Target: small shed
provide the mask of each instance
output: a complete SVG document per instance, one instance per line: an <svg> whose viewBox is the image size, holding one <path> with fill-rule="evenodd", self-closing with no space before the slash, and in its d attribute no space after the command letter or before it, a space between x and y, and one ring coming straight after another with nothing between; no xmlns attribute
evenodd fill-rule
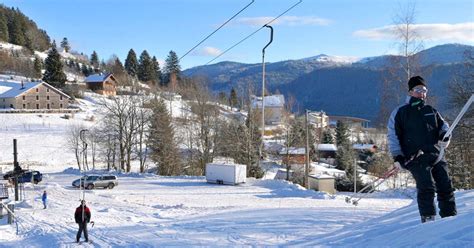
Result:
<svg viewBox="0 0 474 248"><path fill-rule="evenodd" d="M283 147L280 151L279 153L282 159L282 163L285 164L289 163L290 164L305 164L306 162L306 151L304 147L303 148L291 147L287 147L289 148Z"/></svg>
<svg viewBox="0 0 474 248"><path fill-rule="evenodd" d="M336 152L337 152L337 148L336 145L332 144L317 144L316 148L319 153L320 158L325 158L323 159L331 158L335 158Z"/></svg>
<svg viewBox="0 0 474 248"><path fill-rule="evenodd" d="M335 177L328 175L320 174L322 175L309 175L309 185L311 189L313 189L331 194L335 194L336 193L335 184Z"/></svg>
<svg viewBox="0 0 474 248"><path fill-rule="evenodd" d="M207 163L206 166L206 179L208 183L224 184L229 185L235 185L246 182L246 165L241 164L227 163Z"/></svg>

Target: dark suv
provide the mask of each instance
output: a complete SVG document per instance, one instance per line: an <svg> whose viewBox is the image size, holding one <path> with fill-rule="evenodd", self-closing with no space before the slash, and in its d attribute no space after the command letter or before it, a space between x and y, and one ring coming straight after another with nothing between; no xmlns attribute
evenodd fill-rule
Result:
<svg viewBox="0 0 474 248"><path fill-rule="evenodd" d="M18 173L18 183L24 183L31 182L35 184L37 184L42 181L42 174L38 171L23 171ZM2 177L6 180L8 180L12 183L14 182L15 178L15 173L12 171L8 172Z"/></svg>

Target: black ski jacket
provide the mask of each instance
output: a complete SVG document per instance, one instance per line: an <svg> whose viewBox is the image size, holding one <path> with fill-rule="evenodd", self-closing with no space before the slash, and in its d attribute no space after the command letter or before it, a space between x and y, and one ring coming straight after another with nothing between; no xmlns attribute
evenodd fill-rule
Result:
<svg viewBox="0 0 474 248"><path fill-rule="evenodd" d="M400 106L393 111L388 122L388 141L389 149L393 157L398 155L402 155L408 159L418 153L419 149L426 153L438 153L439 151L437 145L440 135L448 130L449 126L447 122L442 118L438 111L429 105L425 105L423 101L414 97L410 97L405 105Z"/></svg>

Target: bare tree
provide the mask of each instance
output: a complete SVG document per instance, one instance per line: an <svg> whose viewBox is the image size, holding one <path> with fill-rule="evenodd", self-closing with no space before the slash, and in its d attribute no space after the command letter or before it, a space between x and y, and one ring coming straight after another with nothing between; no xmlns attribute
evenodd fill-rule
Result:
<svg viewBox="0 0 474 248"><path fill-rule="evenodd" d="M400 6L398 11L393 20L393 36L398 40L395 44L398 49L398 55L389 57L389 62L382 71L381 102L380 110L376 122L380 125L385 125L390 114L394 107L404 103L407 90L407 83L412 76L426 74L429 70L423 71L420 62L419 52L423 49L423 40L415 28L416 7L413 3L404 6Z"/></svg>
<svg viewBox="0 0 474 248"><path fill-rule="evenodd" d="M69 130L69 134L67 140L68 147L74 152L76 160L78 167L79 170L82 170L81 163L81 152L83 149L83 145L81 140L80 139L80 131L84 129L86 129L82 126L71 126Z"/></svg>
<svg viewBox="0 0 474 248"><path fill-rule="evenodd" d="M134 142L137 126L137 109L141 107L137 99L132 96L122 96L118 97L114 97L109 99L102 104L106 113L105 122L108 128L112 129L115 135L111 137L115 138L119 148L119 169L130 172L131 168L132 153Z"/></svg>
<svg viewBox="0 0 474 248"><path fill-rule="evenodd" d="M474 146L472 145L474 142L474 128L472 124L474 121L474 111L471 105L470 110L466 112L453 133L451 144L448 150L446 156L450 166L450 170L453 176L453 183L456 188L470 189L474 188ZM463 106L474 93L474 51L472 49L465 51L465 60L464 65L451 81L449 84L449 93L450 105L455 112L462 108ZM446 116L446 119L453 119L452 117Z"/></svg>

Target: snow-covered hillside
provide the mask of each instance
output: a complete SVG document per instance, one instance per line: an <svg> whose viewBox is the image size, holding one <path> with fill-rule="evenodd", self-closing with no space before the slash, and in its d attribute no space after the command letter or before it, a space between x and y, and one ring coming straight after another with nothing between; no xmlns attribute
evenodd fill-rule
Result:
<svg viewBox="0 0 474 248"><path fill-rule="evenodd" d="M127 173L129 174L114 173L119 177L119 185L113 189L97 189L85 191L85 197L91 210L95 227L89 227L92 244L82 244L83 247L149 247L172 246L186 247L195 246L250 246L361 247L472 247L474 243L474 190L456 192L458 207L458 216L438 220L430 223L420 224L414 189L377 192L361 200L358 206L347 204L344 199L349 193L339 193L331 195L306 189L284 181L247 179L247 183L237 186L228 186L208 184L204 177L164 177L148 174ZM77 228L72 215L79 204L80 190L71 187L71 182L82 175L77 169L74 154L66 145L70 126L81 125L88 128L96 125L101 116L97 103L105 99L93 94L86 94L86 98L79 101L78 105L83 111L67 119L61 114L0 114L0 167L3 172L12 169L13 154L12 139L18 139L18 156L21 166L39 170L44 173L43 181L37 185L26 184L24 198L14 209L19 217L17 235L15 225L5 225L6 218L0 219L0 247L78 247L74 242ZM182 102L174 101L171 105L175 117L186 111ZM49 204L47 209L42 209L41 194L45 189L48 193ZM106 173L101 170L93 173Z"/></svg>

